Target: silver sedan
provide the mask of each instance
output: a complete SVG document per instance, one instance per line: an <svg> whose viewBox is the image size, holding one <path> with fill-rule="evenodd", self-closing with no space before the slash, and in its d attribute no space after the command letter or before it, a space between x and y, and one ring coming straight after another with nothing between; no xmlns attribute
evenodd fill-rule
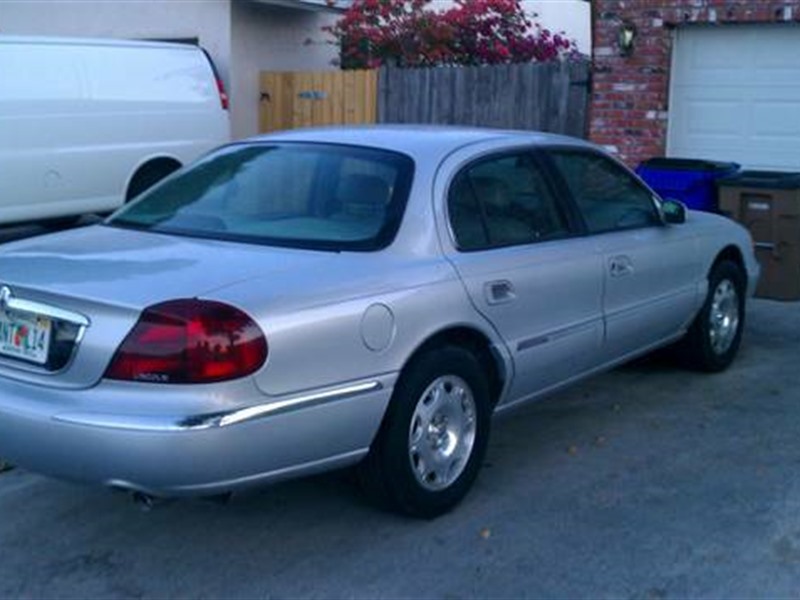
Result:
<svg viewBox="0 0 800 600"><path fill-rule="evenodd" d="M32 471L132 491L142 497L224 494L256 484L355 464L367 494L385 507L426 518L443 513L460 501L473 483L486 451L492 414L534 399L657 348L674 343L690 367L719 372L733 361L742 335L746 300L759 274L748 232L721 216L687 211L679 202L661 200L626 168L596 147L574 139L543 134L455 128L381 127L289 132L228 145L165 180L101 224L5 245L0 251L0 455Z"/></svg>

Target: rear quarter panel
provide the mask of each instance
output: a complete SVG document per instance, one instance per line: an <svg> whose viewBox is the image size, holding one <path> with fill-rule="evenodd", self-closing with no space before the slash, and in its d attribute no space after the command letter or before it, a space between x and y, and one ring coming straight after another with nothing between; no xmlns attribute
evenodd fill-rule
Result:
<svg viewBox="0 0 800 600"><path fill-rule="evenodd" d="M226 288L213 294L214 298L244 307L259 322L267 337L269 354L265 367L255 375L258 387L267 394L275 396L345 383L400 371L414 351L435 334L449 327L468 326L478 330L495 343L501 344L493 331L474 310L451 266L442 259L402 260L378 254L371 255L342 255L341 265L325 273L297 274L288 286L278 291L270 281L253 281Z"/></svg>

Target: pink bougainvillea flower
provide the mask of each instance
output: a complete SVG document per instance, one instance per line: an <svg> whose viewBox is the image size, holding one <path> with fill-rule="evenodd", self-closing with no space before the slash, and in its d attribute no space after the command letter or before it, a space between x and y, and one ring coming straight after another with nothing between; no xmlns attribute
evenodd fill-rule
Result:
<svg viewBox="0 0 800 600"><path fill-rule="evenodd" d="M431 9L432 0L356 0L337 23L323 29L333 36L333 42L339 46L341 68L375 68L388 64L407 67L453 65L496 64L570 59L578 55L576 44L562 33L556 35L529 18L522 9L519 0L456 0L453 7L442 12Z"/></svg>

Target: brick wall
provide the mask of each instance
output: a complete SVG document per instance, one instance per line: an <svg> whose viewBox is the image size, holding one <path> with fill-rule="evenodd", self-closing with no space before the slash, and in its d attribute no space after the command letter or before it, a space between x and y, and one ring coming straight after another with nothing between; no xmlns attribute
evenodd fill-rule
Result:
<svg viewBox="0 0 800 600"><path fill-rule="evenodd" d="M593 0L593 89L590 111L590 138L596 143L606 146L631 166L653 156L664 156L666 148L667 123L669 116L669 84L673 31L676 26L696 24L714 24L795 22L800 24L800 0ZM629 57L619 56L618 33L623 22L633 22L637 31L634 50Z"/></svg>

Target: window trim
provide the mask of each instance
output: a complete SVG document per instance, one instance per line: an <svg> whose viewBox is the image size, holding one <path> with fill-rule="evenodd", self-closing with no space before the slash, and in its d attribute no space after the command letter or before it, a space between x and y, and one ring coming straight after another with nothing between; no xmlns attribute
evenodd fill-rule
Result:
<svg viewBox="0 0 800 600"><path fill-rule="evenodd" d="M574 238L583 235L583 222L577 219L581 216L576 213L570 198L564 203L557 181L551 175L552 166L542 159L540 146L523 146L491 151L478 157L472 158L459 165L447 182L444 197L444 215L451 246L459 253L466 253L484 252L515 247L522 247ZM539 169L546 190L552 196L556 210L560 213L568 232L563 235L546 239L494 245L490 244L484 247L464 249L460 247L450 216L450 198L455 182L462 174L483 163L519 156L529 156L534 166ZM475 193L474 186L470 181L470 190L479 208L482 226L487 233L488 241L488 225L486 221L485 207Z"/></svg>
<svg viewBox="0 0 800 600"><path fill-rule="evenodd" d="M542 161L546 162L561 193L566 197L580 222L583 235L590 236L652 228L665 226L662 212L658 203L658 195L644 184L640 180L626 165L616 158L595 148L566 145L549 145L541 148ZM556 163L553 153L570 153L597 157L619 167L631 180L638 187L648 194L657 222L645 225L636 225L592 231L584 216L579 204L571 190L566 178Z"/></svg>

